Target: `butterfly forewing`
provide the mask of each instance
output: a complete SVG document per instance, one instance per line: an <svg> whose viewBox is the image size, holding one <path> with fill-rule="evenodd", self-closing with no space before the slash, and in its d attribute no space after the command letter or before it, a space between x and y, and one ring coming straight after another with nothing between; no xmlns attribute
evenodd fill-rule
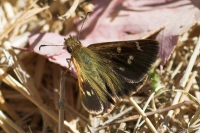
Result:
<svg viewBox="0 0 200 133"><path fill-rule="evenodd" d="M156 60L157 54L158 54L159 46L157 41L149 40L135 40L133 41L113 42L107 43L103 43L95 44L88 46L89 49L99 55L103 60L106 59L109 66L110 72L113 72L115 75L120 81L123 84L121 88L115 89L117 94L118 98L123 98L127 96L131 96L132 94L136 92L143 83L148 71L151 67L152 63Z"/></svg>
<svg viewBox="0 0 200 133"><path fill-rule="evenodd" d="M110 112L114 107L116 100L120 100L135 93L143 84L147 77L147 73L151 67L152 64L156 59L158 52L159 47L157 41L149 40L136 40L132 41L112 42L93 44L87 47L81 47L74 52L73 53L72 58L75 65L78 73L78 77L79 85L82 91L83 106L91 113L95 115L104 115Z"/></svg>

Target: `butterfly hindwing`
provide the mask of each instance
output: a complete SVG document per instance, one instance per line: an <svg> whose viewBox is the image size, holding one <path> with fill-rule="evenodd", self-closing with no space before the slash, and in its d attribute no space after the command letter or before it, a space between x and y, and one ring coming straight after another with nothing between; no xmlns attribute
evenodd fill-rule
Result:
<svg viewBox="0 0 200 133"><path fill-rule="evenodd" d="M83 106L90 112L94 114L98 114L102 113L104 108L103 109L103 105L101 101L101 100L98 95L94 89L87 81L82 81L84 82L81 82L79 86L81 86L81 90L83 91L82 100Z"/></svg>
<svg viewBox="0 0 200 133"><path fill-rule="evenodd" d="M82 103L83 105L86 109L88 111L92 114L97 115L99 115L103 113L104 111L104 115L106 113L108 113L113 109L115 104L115 100L111 99L113 98L107 94L103 92L99 92L105 96L106 97L102 97L96 92L95 88L93 88L89 82L85 81L84 81L82 82L81 82L79 86L81 86L81 90L83 91L82 99Z"/></svg>

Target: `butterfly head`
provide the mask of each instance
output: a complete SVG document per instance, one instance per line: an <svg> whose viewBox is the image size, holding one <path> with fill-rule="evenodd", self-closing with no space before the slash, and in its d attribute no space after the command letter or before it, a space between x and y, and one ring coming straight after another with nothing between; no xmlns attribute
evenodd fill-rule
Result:
<svg viewBox="0 0 200 133"><path fill-rule="evenodd" d="M65 39L67 38L63 39L65 40L64 44L68 52L71 54L78 48L80 48L82 45L80 41L76 38L75 37L70 35L69 38Z"/></svg>

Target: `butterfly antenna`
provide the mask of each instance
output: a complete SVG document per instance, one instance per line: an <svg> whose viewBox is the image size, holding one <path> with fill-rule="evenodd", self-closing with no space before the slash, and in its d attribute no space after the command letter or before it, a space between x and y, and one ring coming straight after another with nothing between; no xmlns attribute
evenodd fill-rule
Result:
<svg viewBox="0 0 200 133"><path fill-rule="evenodd" d="M63 45L40 45L39 49L40 51L41 47L50 46L65 46Z"/></svg>
<svg viewBox="0 0 200 133"><path fill-rule="evenodd" d="M80 31L78 33L77 40L79 40L79 37L83 27L85 21L87 17L91 12L87 12L87 13L83 21Z"/></svg>

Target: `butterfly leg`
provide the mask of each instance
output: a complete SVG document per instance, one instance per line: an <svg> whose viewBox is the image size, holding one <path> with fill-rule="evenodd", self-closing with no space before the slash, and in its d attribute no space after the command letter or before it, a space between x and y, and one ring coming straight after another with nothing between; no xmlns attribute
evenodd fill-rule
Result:
<svg viewBox="0 0 200 133"><path fill-rule="evenodd" d="M68 64L69 68L68 66L68 70L71 66L71 60L72 62L71 58L67 58L66 60Z"/></svg>
<svg viewBox="0 0 200 133"><path fill-rule="evenodd" d="M62 76L66 74L70 69L71 67L71 60L72 62L71 58L67 58L66 60L68 64L68 67L67 70L63 73L64 74L60 76Z"/></svg>

